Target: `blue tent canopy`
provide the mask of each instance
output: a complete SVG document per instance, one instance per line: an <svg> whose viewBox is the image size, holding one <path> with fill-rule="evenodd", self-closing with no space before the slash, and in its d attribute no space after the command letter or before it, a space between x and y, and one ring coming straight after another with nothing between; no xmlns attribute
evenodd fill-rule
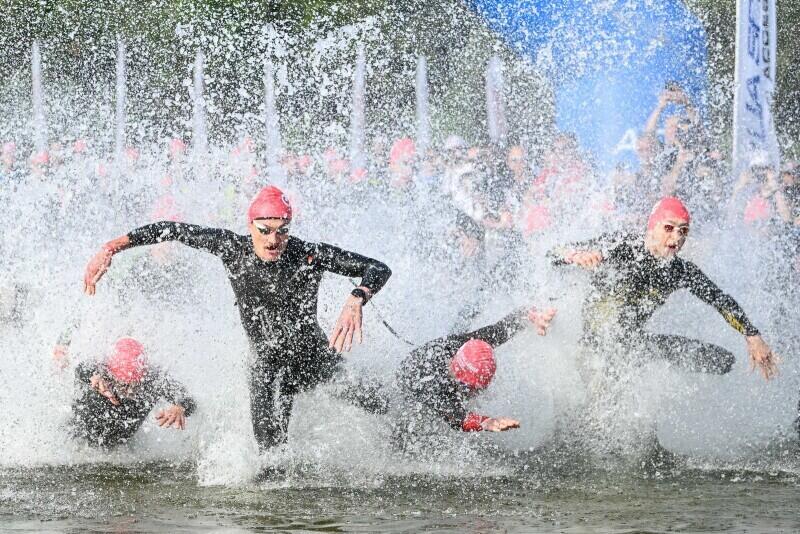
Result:
<svg viewBox="0 0 800 534"><path fill-rule="evenodd" d="M565 131L574 132L582 145L593 153L601 167L607 168L620 161L635 161L634 143L665 84L670 81L679 82L703 113L705 106L706 74L706 38L702 25L680 0L564 0L556 2L549 0L470 0L471 7L485 18L489 27L501 35L511 47L532 59L551 79L555 87L557 127Z"/></svg>

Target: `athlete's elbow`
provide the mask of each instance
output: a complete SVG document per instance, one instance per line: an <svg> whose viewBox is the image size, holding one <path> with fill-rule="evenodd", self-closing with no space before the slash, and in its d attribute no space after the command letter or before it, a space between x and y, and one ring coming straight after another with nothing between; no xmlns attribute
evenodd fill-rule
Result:
<svg viewBox="0 0 800 534"><path fill-rule="evenodd" d="M385 281L391 277L392 272L388 265L382 262L376 260L373 266L373 273L377 275L381 279Z"/></svg>

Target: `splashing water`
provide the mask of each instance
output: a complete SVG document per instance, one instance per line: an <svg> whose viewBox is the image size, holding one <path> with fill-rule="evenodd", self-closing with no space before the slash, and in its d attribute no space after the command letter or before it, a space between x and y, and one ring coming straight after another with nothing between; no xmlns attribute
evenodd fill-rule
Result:
<svg viewBox="0 0 800 534"><path fill-rule="evenodd" d="M417 60L415 92L416 96L416 148L421 158L427 153L430 145L430 123L429 94L427 72L427 62L425 57L419 57Z"/></svg>
<svg viewBox="0 0 800 534"><path fill-rule="evenodd" d="M738 357L734 371L723 377L684 373L659 362L625 368L619 381L601 385L600 403L591 406L578 370L581 305L588 281L584 273L551 269L543 255L551 246L626 226L619 215L602 211L611 192L589 172L571 197L549 199L534 207L548 210L547 224L521 211L514 225L526 237L518 252L522 266L512 285L492 271L505 257L501 236L491 234L485 260L472 261L452 235L456 210L443 184L450 177L474 193L481 164L493 161L494 143L521 144L527 153L545 152L538 165L564 176L567 161L553 161L556 133L524 137L515 123L527 114L506 86L509 80L529 79L528 63L487 54L468 57L471 72L448 92L429 83L439 65L416 54L406 57L398 91L409 104L391 109L393 121L371 121L364 42L370 43L370 69L384 70L374 21L338 30L320 29L311 49L289 42L278 68L257 51L242 61L255 98L240 107L214 95L214 105L236 107L234 128L207 112L204 82L224 52L210 48L196 54L190 105L173 114L174 123L191 123L192 159L178 142L165 152L166 129L145 123L135 154L126 153L125 110L138 106L133 89L126 93L126 53L131 70L136 47L118 42L113 149L99 120L89 151L62 154L38 174L22 163L14 165L14 190L4 190L3 234L3 322L0 401L0 465L9 472L39 465L38 477L76 465L83 490L103 471L114 489L143 466L150 472L135 484L177 484L174 500L193 510L209 495L246 517L251 496L210 486L248 487L263 466L286 469L288 476L266 487L293 503L307 490L320 502L346 508L368 496L376 511L383 502L388 513L410 514L416 494L432 496L422 513L455 529L473 527L453 519L473 505L480 510L498 509L492 492L515 487L515 513L537 508L541 523L491 519L487 530L546 524L586 512L586 493L613 500L613 486L629 497L638 491L629 469L653 434L667 449L692 456L683 488L705 480L708 495L726 494L728 470L754 486L780 494L795 485L799 466L784 438L796 410L796 347L785 332L794 317L792 301L754 274L761 263L780 268L775 244L762 242L738 222L721 231L716 223L698 223L684 253L740 302L785 358L780 379L768 385L746 371L747 356L739 336L693 297L677 293L651 320L654 331L683 334L727 347ZM291 231L303 239L325 241L387 262L395 273L387 286L365 310L365 342L346 358L348 373L376 377L389 385L408 347L381 324L382 317L403 337L417 344L448 333L469 300L478 299L480 311L471 326L490 323L519 304L553 305L560 311L550 335L543 338L528 330L498 350L499 370L492 388L477 401L481 411L520 419L519 431L468 436L447 430L424 438L403 454L392 444L392 422L339 401L327 385L298 398L286 445L259 457L251 431L246 376L247 344L222 267L212 256L177 246L129 250L117 256L93 299L80 295L84 264L101 243L148 222L172 218L246 233L244 211L250 197L263 182L284 185L298 210ZM50 356L54 342L76 321L70 349L71 362L97 359L114 339L127 334L144 340L154 360L187 385L200 406L185 432L165 431L149 419L130 445L111 452L91 450L69 438L65 428L73 392L71 370L54 369ZM469 92L461 116L485 109L486 131L474 142L463 142L464 161L447 162L442 145L451 133L470 139L443 111L459 103L459 93ZM389 176L405 171L405 161L387 164L392 141L415 132L416 158L437 150L440 167L434 172L413 167L410 187L392 187ZM33 136L15 140L38 151L48 148L39 43L33 51ZM319 306L320 324L330 329L351 287L346 279L332 276L324 280ZM30 501L34 516L48 507L37 492L3 487L0 503ZM370 179L356 184L340 178L349 130L349 165L370 167ZM61 514L77 511L88 521L94 508L87 499L61 509ZM797 523L777 512L772 526L785 529ZM653 498L680 496L645 482ZM108 492L108 513L127 503ZM562 511L542 500L541 494L567 503ZM59 135L69 139L72 125L57 123ZM543 102L539 92L529 92L524 101ZM125 172L108 173L112 161ZM551 132L552 116L540 120ZM672 508L663 517L681 518Z"/></svg>
<svg viewBox="0 0 800 534"><path fill-rule="evenodd" d="M208 137L206 113L205 84L205 57L202 51L198 50L195 57L193 72L193 82L191 94L192 98L192 144L193 156L196 160L200 160L208 152Z"/></svg>
<svg viewBox="0 0 800 534"><path fill-rule="evenodd" d="M126 50L124 41L118 37L117 44L116 72L115 111L115 130L114 159L115 167L119 168L122 164L122 160L126 146L126 103L127 95Z"/></svg>
<svg viewBox="0 0 800 534"><path fill-rule="evenodd" d="M44 95L42 83L42 61L39 41L35 41L32 46L32 57L31 61L32 79L32 92L33 114L32 122L34 146L35 150L38 155L45 154L47 150L47 142L48 136L44 100Z"/></svg>
<svg viewBox="0 0 800 534"><path fill-rule="evenodd" d="M366 58L363 44L358 46L352 92L353 96L350 126L350 164L352 169L366 169L366 162L364 154L364 144L365 126Z"/></svg>
<svg viewBox="0 0 800 534"><path fill-rule="evenodd" d="M266 139L266 151L265 165L271 175L280 172L280 157L282 150L281 136L280 131L278 114L276 108L276 98L274 66L271 59L267 58L264 62L264 71L263 75L264 85L264 104L265 112L264 119Z"/></svg>
<svg viewBox="0 0 800 534"><path fill-rule="evenodd" d="M502 63L499 57L493 56L489 61L486 71L486 101L488 134L491 141L496 144L503 144L507 133L503 95L504 87L502 72Z"/></svg>

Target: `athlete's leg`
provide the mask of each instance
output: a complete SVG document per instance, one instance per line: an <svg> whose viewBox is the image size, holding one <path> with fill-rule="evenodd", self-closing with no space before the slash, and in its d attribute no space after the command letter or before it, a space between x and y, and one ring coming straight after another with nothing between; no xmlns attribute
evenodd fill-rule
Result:
<svg viewBox="0 0 800 534"><path fill-rule="evenodd" d="M251 417L254 434L260 453L274 446L285 442L287 438L288 423L293 401L294 392L282 384L286 369L271 366L265 362L259 361L250 368L250 399Z"/></svg>
<svg viewBox="0 0 800 534"><path fill-rule="evenodd" d="M690 371L717 374L725 374L730 371L735 361L734 355L729 351L716 345L676 335L669 335L646 333L642 333L639 340L640 348L646 356L663 359L677 366Z"/></svg>
<svg viewBox="0 0 800 534"><path fill-rule="evenodd" d="M384 385L374 379L358 378L346 376L342 373L333 380L333 394L336 398L359 407L364 410L371 413L382 415L387 413L390 403L388 394L386 393Z"/></svg>

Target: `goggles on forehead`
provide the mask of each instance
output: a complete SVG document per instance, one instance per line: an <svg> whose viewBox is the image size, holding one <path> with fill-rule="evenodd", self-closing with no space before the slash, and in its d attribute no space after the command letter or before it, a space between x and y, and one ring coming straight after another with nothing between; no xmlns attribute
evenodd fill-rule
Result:
<svg viewBox="0 0 800 534"><path fill-rule="evenodd" d="M262 224L254 220L253 224L260 234L266 236L270 235L274 233L280 236L284 236L289 234L290 228L289 224L286 224L277 228L273 228Z"/></svg>

